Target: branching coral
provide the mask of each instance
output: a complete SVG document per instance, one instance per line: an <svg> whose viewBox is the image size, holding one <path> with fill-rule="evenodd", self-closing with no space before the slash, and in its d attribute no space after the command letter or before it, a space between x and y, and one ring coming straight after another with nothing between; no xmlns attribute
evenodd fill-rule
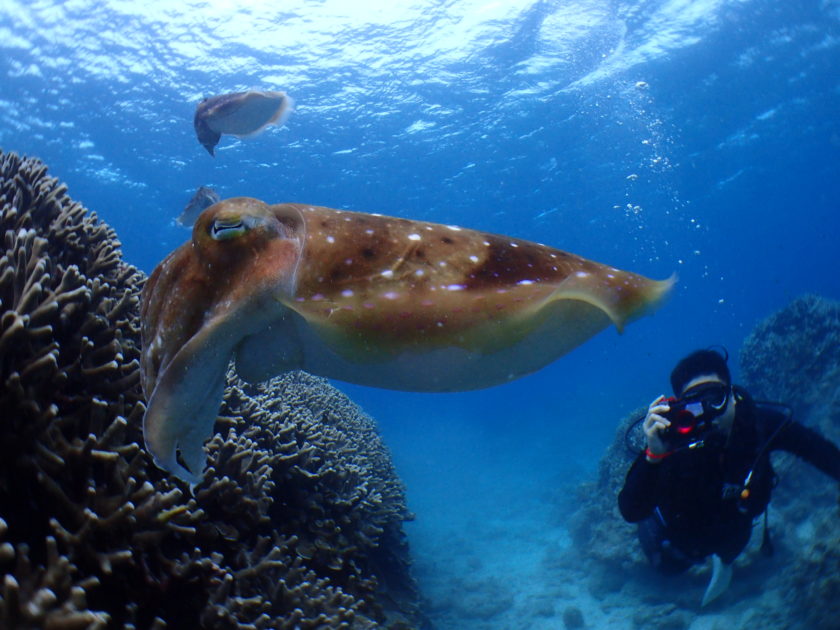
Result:
<svg viewBox="0 0 840 630"><path fill-rule="evenodd" d="M270 468L272 503L263 502L276 528L296 541L294 547L296 555L347 592L375 602L374 593L388 591L388 597L403 601L412 598L413 587L407 577L407 552L400 524L410 517L404 503L403 488L371 419L324 380L297 371L258 388L240 383L230 388L223 411L233 416L250 418L250 426L236 427L244 432L241 439L253 440L254 447L238 450L251 458L256 454L261 465ZM217 458L230 467L244 465L235 457ZM213 467L218 461L213 453Z"/></svg>
<svg viewBox="0 0 840 630"><path fill-rule="evenodd" d="M126 427L140 415L136 312L141 275L119 260L119 245L110 229L65 197L65 189L46 175L43 164L7 153L0 156L0 222L5 248L0 264L0 376L3 385L0 394L0 504L17 570L7 575L0 617L10 627L61 627L66 618L107 620L108 614L80 609L99 574L126 555L95 533L110 526L125 513L126 501L136 497L124 470L140 448L126 436ZM90 575L77 562L99 564L99 569ZM61 238L80 246L64 249Z"/></svg>
<svg viewBox="0 0 840 630"><path fill-rule="evenodd" d="M0 233L5 245L0 272L0 627L66 630L89 628L378 628L417 619L400 523L407 517L402 489L371 421L325 382L297 375L263 388L233 387L220 430L209 446L213 470L191 498L153 466L140 445L143 408L139 384L137 311L143 275L122 261L114 231L74 201L39 161L0 152Z"/></svg>

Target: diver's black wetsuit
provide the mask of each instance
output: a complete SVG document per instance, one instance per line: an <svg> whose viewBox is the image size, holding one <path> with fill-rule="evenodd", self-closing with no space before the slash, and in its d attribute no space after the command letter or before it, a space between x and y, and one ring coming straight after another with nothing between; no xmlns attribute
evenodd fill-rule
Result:
<svg viewBox="0 0 840 630"><path fill-rule="evenodd" d="M770 450L784 450L797 455L840 482L840 449L814 431L794 421L789 421L778 411L755 405L746 393L739 389L730 445L725 449L725 436L715 433L709 434L700 448L679 450L658 463L649 463L643 453L638 457L628 472L624 486L618 497L620 511L627 522L639 522L639 537L645 552L657 568L668 573L680 572L711 554L718 554L725 563L731 563L748 543L754 518L766 509L774 482L774 474L769 458ZM747 499L740 498L750 469L753 473Z"/></svg>

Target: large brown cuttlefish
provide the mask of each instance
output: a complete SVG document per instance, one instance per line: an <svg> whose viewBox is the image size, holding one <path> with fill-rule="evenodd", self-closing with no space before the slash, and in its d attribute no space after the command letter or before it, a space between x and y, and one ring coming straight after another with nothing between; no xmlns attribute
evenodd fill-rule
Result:
<svg viewBox="0 0 840 630"><path fill-rule="evenodd" d="M359 384L410 391L440 392L469 390L503 383L542 368L612 323L621 331L625 323L656 307L674 280L656 281L528 241L438 224L291 203L270 205L249 197L218 202L203 212L194 225L192 238L162 261L144 286L142 305L142 376L148 406L144 420L145 443L156 464L192 484L200 482L205 460L202 444L210 437L223 394L226 370L232 357L238 374L248 381L260 381L293 369Z"/></svg>

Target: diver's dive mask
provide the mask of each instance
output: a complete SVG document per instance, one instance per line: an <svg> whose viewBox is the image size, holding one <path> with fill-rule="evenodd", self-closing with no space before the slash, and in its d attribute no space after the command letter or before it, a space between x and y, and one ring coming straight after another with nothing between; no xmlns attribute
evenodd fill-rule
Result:
<svg viewBox="0 0 840 630"><path fill-rule="evenodd" d="M713 427L713 422L725 411L731 387L722 382L707 382L696 385L685 391L680 398L672 397L662 401L669 405L669 411L663 415L672 423L663 434L671 442L680 443L696 439Z"/></svg>

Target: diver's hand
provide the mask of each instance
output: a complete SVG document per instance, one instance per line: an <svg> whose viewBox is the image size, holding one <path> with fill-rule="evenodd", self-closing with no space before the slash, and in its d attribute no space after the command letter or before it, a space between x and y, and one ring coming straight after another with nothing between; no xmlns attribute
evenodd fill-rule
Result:
<svg viewBox="0 0 840 630"><path fill-rule="evenodd" d="M669 412L669 406L665 400L665 396L660 396L650 404L643 424L643 428L647 441L648 452L654 455L663 455L667 453L668 449L661 433L672 423L661 414ZM661 458L653 457L649 455L647 461L653 463L661 462Z"/></svg>

